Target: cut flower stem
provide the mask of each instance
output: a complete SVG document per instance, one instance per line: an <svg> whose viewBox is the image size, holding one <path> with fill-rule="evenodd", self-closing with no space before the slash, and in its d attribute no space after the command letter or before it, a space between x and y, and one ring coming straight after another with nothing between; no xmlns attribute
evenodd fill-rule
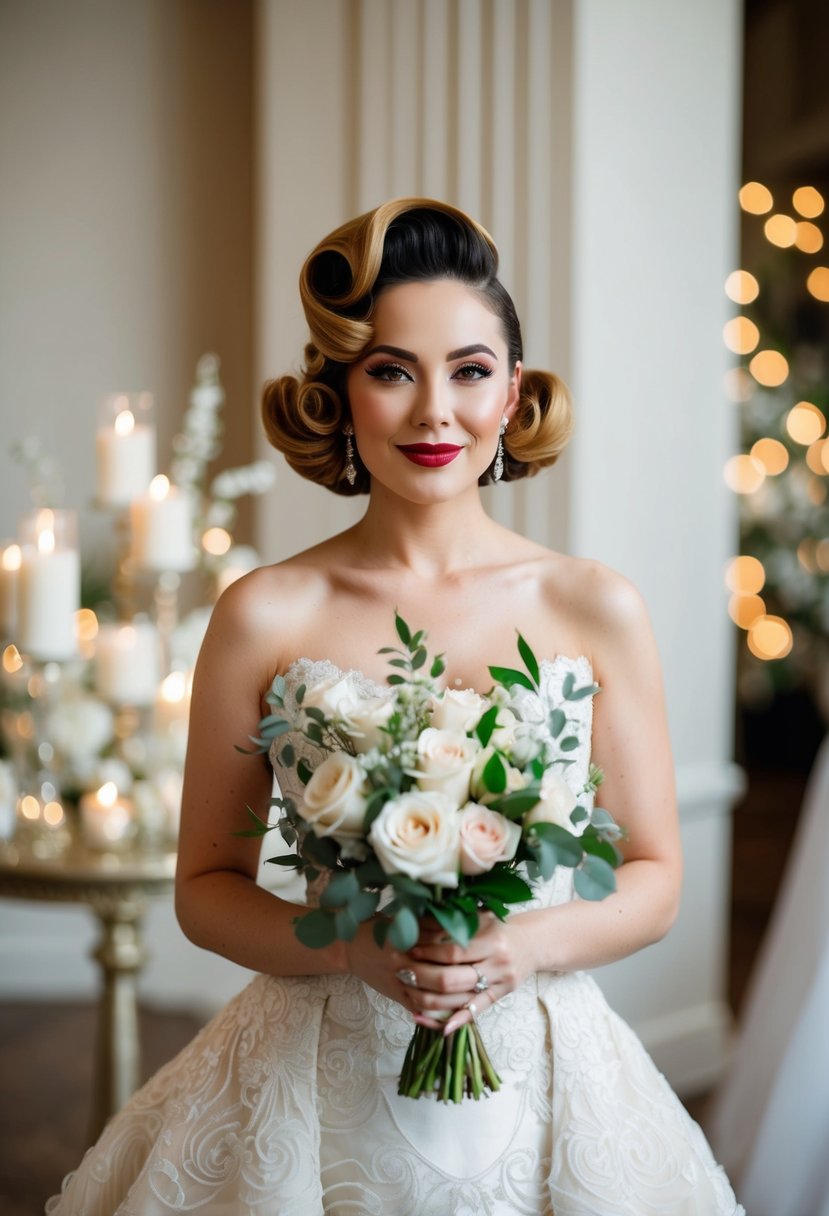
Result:
<svg viewBox="0 0 829 1216"><path fill-rule="evenodd" d="M477 1024L465 1024L448 1036L440 1030L418 1025L407 1048L398 1089L400 1095L417 1099L423 1096L435 1096L443 1102L460 1103L466 1096L478 1101L483 1094L497 1091L502 1085L483 1044Z"/></svg>

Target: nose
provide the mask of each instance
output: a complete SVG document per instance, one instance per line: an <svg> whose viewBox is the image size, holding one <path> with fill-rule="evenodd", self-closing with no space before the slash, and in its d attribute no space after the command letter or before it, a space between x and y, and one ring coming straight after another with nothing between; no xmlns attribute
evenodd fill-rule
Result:
<svg viewBox="0 0 829 1216"><path fill-rule="evenodd" d="M450 425L452 414L450 396L450 386L438 378L424 377L419 383L412 409L412 424L423 429L432 429Z"/></svg>

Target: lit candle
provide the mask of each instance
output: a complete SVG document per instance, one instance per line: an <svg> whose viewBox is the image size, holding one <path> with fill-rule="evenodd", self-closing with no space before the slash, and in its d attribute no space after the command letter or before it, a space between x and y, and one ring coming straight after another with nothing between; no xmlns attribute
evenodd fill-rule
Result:
<svg viewBox="0 0 829 1216"><path fill-rule="evenodd" d="M9 544L3 548L0 554L0 635L5 641L15 637L17 614L17 591L18 575L22 556L20 546L16 544Z"/></svg>
<svg viewBox="0 0 829 1216"><path fill-rule="evenodd" d="M184 671L173 671L162 681L155 700L153 720L153 728L158 744L156 750L160 759L166 763L183 765L186 751L190 708L192 678Z"/></svg>
<svg viewBox="0 0 829 1216"><path fill-rule="evenodd" d="M96 438L97 474L97 498L102 505L123 506L145 493L156 471L156 432L152 420L152 397L148 392L135 395L118 394L106 398L102 404Z"/></svg>
<svg viewBox="0 0 829 1216"><path fill-rule="evenodd" d="M166 476L160 474L152 480L147 494L131 503L132 557L139 566L160 571L183 571L191 569L195 564L196 552L193 542L193 523L191 499L189 495L172 486Z"/></svg>
<svg viewBox="0 0 829 1216"><path fill-rule="evenodd" d="M137 824L133 806L130 800L121 796L114 782L107 782L96 791L85 794L81 797L79 806L82 838L89 848L108 851L130 847L136 834Z"/></svg>
<svg viewBox="0 0 829 1216"><path fill-rule="evenodd" d="M151 705L155 697L161 671L160 639L155 625L148 621L137 620L132 623L122 625L108 624L100 626L95 643L94 677L96 689L103 698L116 704L138 706Z"/></svg>
<svg viewBox="0 0 829 1216"><path fill-rule="evenodd" d="M76 656L77 650L75 616L80 604L80 559L75 540L75 517L73 512L42 509L26 517L21 523L21 559L17 585L17 644L22 651L39 660L67 660Z"/></svg>

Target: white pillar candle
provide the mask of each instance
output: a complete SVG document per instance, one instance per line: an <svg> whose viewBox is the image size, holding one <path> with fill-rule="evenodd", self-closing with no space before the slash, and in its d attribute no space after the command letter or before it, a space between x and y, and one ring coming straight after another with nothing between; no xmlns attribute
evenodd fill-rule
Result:
<svg viewBox="0 0 829 1216"><path fill-rule="evenodd" d="M166 476L160 475L153 479L147 494L133 501L131 505L132 545L132 558L141 567L162 571L183 571L191 569L195 565L196 553L193 542L193 520L191 499L189 495L172 486Z"/></svg>
<svg viewBox="0 0 829 1216"><path fill-rule="evenodd" d="M17 592L18 574L21 563L21 550L18 544L9 544L0 551L0 636L5 640L15 638L17 618Z"/></svg>
<svg viewBox="0 0 829 1216"><path fill-rule="evenodd" d="M17 583L17 642L20 650L38 660L68 660L77 654L77 641L75 615L80 605L80 557L74 542L74 512L42 509L25 518L21 526L21 561Z"/></svg>
<svg viewBox="0 0 829 1216"><path fill-rule="evenodd" d="M95 643L94 679L97 691L104 699L116 704L138 706L151 705L155 697L161 672L161 658L160 641L157 629L151 622L137 620L130 624L108 624L100 626Z"/></svg>
<svg viewBox="0 0 829 1216"><path fill-rule="evenodd" d="M82 839L89 848L107 851L131 847L137 831L137 822L132 801L120 795L115 783L107 782L99 790L82 795L79 806Z"/></svg>
<svg viewBox="0 0 829 1216"><path fill-rule="evenodd" d="M162 681L154 704L153 729L156 739L156 755L160 763L183 766L186 753L190 709L192 677L184 671L173 671Z"/></svg>
<svg viewBox="0 0 829 1216"><path fill-rule="evenodd" d="M97 476L97 499L103 506L123 506L145 493L156 471L156 433L152 418L152 396L147 393L134 395L120 394L106 398L101 408L96 438Z"/></svg>

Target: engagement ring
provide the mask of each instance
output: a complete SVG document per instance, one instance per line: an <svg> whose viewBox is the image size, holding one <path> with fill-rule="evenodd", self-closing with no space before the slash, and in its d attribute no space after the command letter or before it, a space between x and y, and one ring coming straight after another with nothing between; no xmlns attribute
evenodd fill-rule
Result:
<svg viewBox="0 0 829 1216"><path fill-rule="evenodd" d="M474 992L479 993L486 991L489 987L489 980L474 964L470 964L475 972L477 979L473 989Z"/></svg>
<svg viewBox="0 0 829 1216"><path fill-rule="evenodd" d="M412 969L401 969L396 972L397 977L405 986L414 987L418 986L417 976Z"/></svg>

